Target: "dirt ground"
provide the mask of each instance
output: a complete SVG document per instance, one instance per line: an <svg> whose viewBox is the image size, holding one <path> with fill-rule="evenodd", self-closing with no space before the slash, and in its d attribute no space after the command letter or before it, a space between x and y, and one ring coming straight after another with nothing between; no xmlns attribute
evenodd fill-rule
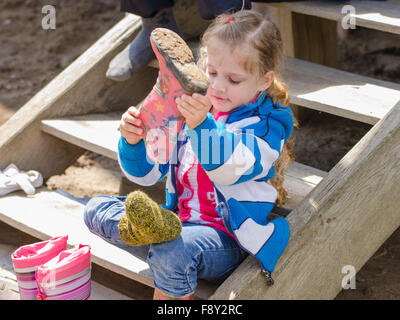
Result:
<svg viewBox="0 0 400 320"><path fill-rule="evenodd" d="M21 106L84 51L113 25L123 17L123 13L119 12L119 1L109 0L89 0L85 1L71 0L1 0L0 5L0 125L13 115ZM315 113L297 129L295 135L296 142L295 153L296 161L328 171L340 160L372 126L319 112ZM357 28L349 33L347 38L339 43L341 68L348 71L394 82L400 83L400 36L362 28ZM353 299L400 299L400 230L397 230L379 249L375 254L356 275L356 290L343 290L336 299L346 300ZM61 175L52 177L47 182L47 186L66 190L78 197L91 196L98 194L117 194L121 173L116 162L88 151L82 156ZM56 30L42 30L41 25L42 16L41 8L48 3L56 6Z"/></svg>

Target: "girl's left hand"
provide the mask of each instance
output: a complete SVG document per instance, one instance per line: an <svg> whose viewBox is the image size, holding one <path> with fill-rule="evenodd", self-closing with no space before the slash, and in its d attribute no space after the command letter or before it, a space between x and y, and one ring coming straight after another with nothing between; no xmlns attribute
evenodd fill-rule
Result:
<svg viewBox="0 0 400 320"><path fill-rule="evenodd" d="M191 96L184 94L181 97L176 99L177 105L178 110L180 111L182 115L185 119L186 123L191 130L195 128L199 125L205 120L207 116L207 112L211 109L211 102L208 97L202 95L197 93L195 93Z"/></svg>

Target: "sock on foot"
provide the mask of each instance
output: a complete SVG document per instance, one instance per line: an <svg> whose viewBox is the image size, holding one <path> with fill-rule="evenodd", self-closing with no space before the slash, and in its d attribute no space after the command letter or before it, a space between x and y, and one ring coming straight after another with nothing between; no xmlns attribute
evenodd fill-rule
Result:
<svg viewBox="0 0 400 320"><path fill-rule="evenodd" d="M126 211L119 223L118 228L121 239L125 242L133 246L138 246L147 244L164 242L176 239L180 234L182 226L180 219L174 212L163 208L141 191L134 191L128 195L125 201L125 205Z"/></svg>

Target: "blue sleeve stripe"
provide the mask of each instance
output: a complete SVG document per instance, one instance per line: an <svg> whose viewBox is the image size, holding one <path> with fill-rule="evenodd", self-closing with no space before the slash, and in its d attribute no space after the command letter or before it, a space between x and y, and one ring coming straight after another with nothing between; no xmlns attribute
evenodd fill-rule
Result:
<svg viewBox="0 0 400 320"><path fill-rule="evenodd" d="M160 165L161 164L156 164L146 156L146 149L143 140L139 143L135 145L131 145L126 142L125 138L121 137L118 146L118 161L122 171L127 178L132 181L141 185L148 186L156 183L163 178L168 171L170 165L166 164Z"/></svg>
<svg viewBox="0 0 400 320"><path fill-rule="evenodd" d="M129 174L124 168L122 164L121 158L117 158L119 159L120 166L122 171L127 178L131 181L143 186L149 186L153 185L159 181L162 178L162 174L159 169L159 165L154 165L152 169L144 176L142 176L142 177ZM134 170L130 170L131 173Z"/></svg>

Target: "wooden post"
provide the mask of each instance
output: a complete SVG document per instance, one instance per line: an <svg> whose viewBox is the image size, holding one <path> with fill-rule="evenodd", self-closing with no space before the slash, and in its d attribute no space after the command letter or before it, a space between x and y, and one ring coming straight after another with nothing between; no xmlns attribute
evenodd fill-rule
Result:
<svg viewBox="0 0 400 320"><path fill-rule="evenodd" d="M347 265L353 266L357 272L384 242L400 225L399 209L400 205L400 172L399 168L400 158L400 102L361 139L298 206L287 216L291 229L291 238L287 248L279 260L272 275L276 283L271 287L267 286L260 272L259 264L251 257L247 258L217 290L211 299L333 299L341 291L343 277L342 268Z"/></svg>
<svg viewBox="0 0 400 320"><path fill-rule="evenodd" d="M293 21L293 29L294 49L295 57L304 60L320 64L334 68L338 68L338 48L337 25L336 21L324 19L319 17L296 13L292 13Z"/></svg>
<svg viewBox="0 0 400 320"><path fill-rule="evenodd" d="M267 4L253 3L253 8L274 21L281 33L284 46L284 55L336 68L338 67L338 49L337 22L317 17L290 11L288 7L274 6L270 6ZM306 108L293 105L292 109L296 117L300 122L305 120L311 116L314 111Z"/></svg>

